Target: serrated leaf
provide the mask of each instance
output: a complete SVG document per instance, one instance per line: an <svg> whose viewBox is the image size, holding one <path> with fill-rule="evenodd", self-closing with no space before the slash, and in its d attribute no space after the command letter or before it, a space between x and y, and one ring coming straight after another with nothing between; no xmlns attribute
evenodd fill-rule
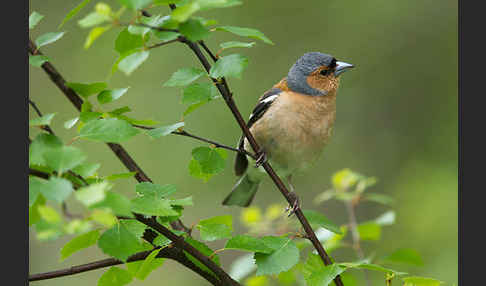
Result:
<svg viewBox="0 0 486 286"><path fill-rule="evenodd" d="M94 41L107 31L111 29L112 26L110 25L106 26L100 27L95 27L91 29L85 41L84 45L84 49L88 49L94 42Z"/></svg>
<svg viewBox="0 0 486 286"><path fill-rule="evenodd" d="M157 16L145 17L140 18L140 22L149 26L153 27L157 27L164 22L164 18L159 15L155 15ZM151 30L151 28L135 25L132 25L128 26L128 31L132 34L143 36Z"/></svg>
<svg viewBox="0 0 486 286"><path fill-rule="evenodd" d="M51 122L56 113L48 113L50 114L46 114L40 117L39 117L29 120L29 126L37 126L50 125Z"/></svg>
<svg viewBox="0 0 486 286"><path fill-rule="evenodd" d="M320 227L322 227L331 231L337 234L342 234L340 228L320 213L312 210L304 210L303 212L306 217L313 228Z"/></svg>
<svg viewBox="0 0 486 286"><path fill-rule="evenodd" d="M35 41L37 48L50 44L60 39L64 34L64 32L48 32L38 37Z"/></svg>
<svg viewBox="0 0 486 286"><path fill-rule="evenodd" d="M29 30L33 29L44 17L44 15L42 15L35 11L33 11L29 17Z"/></svg>
<svg viewBox="0 0 486 286"><path fill-rule="evenodd" d="M204 26L199 20L193 19L189 19L189 20L181 24L179 28L180 33L187 37L189 40L194 42L202 40L206 38L210 35L210 33L209 29Z"/></svg>
<svg viewBox="0 0 486 286"><path fill-rule="evenodd" d="M154 245L162 247L162 248L168 246L172 241L164 236L163 235L159 235L154 239L153 243Z"/></svg>
<svg viewBox="0 0 486 286"><path fill-rule="evenodd" d="M194 159L191 159L191 160L188 167L190 175L194 177L202 179L205 183L206 182L214 175L212 174L208 174L203 172L202 169L201 164L200 166L199 162Z"/></svg>
<svg viewBox="0 0 486 286"><path fill-rule="evenodd" d="M172 11L171 16L172 19L179 22L185 22L192 15L197 12L201 8L198 2L196 1L192 1L182 6L178 6L176 9Z"/></svg>
<svg viewBox="0 0 486 286"><path fill-rule="evenodd" d="M153 251L147 256L145 260L141 261L140 262L139 267L137 267L136 271L133 271L132 274L135 277L141 280L143 280L154 270L158 267L162 265L164 261L164 259L160 258L156 258L156 257L162 249L160 248Z"/></svg>
<svg viewBox="0 0 486 286"><path fill-rule="evenodd" d="M154 1L152 0L119 0L120 3L130 9L135 10L139 10L144 8L151 4Z"/></svg>
<svg viewBox="0 0 486 286"><path fill-rule="evenodd" d="M104 82L99 82L91 83L87 84L85 83L67 82L66 85L67 86L74 90L77 94L85 98L87 98L92 95L100 92L106 89L108 85Z"/></svg>
<svg viewBox="0 0 486 286"><path fill-rule="evenodd" d="M108 191L105 195L105 199L98 203L91 206L92 209L101 208L107 208L111 210L113 214L120 216L133 217L133 215L131 212L131 204L129 199L122 195L114 192Z"/></svg>
<svg viewBox="0 0 486 286"><path fill-rule="evenodd" d="M197 228L199 229L200 233L201 239L207 241L212 241L225 238L231 238L232 230L232 217L229 215L225 215L223 216L219 216L208 219L202 220L197 224Z"/></svg>
<svg viewBox="0 0 486 286"><path fill-rule="evenodd" d="M266 245L262 239L246 235L238 235L228 240L224 248L227 249L235 249L252 252L258 252L262 253L269 254L274 251L274 250Z"/></svg>
<svg viewBox="0 0 486 286"><path fill-rule="evenodd" d="M110 16L109 16L105 14L101 14L97 12L91 12L83 18L82 19L78 21L78 25L83 28L87 28L95 26L111 20Z"/></svg>
<svg viewBox="0 0 486 286"><path fill-rule="evenodd" d="M170 184L162 185L155 184L148 182L143 182L136 185L136 191L138 195L145 196L153 196L157 198L164 198L169 195L177 191L175 186Z"/></svg>
<svg viewBox="0 0 486 286"><path fill-rule="evenodd" d="M86 157L82 152L82 151L75 147L71 146L63 146L60 148L52 149L44 152L43 156L47 166L51 168L61 174L75 167L84 161Z"/></svg>
<svg viewBox="0 0 486 286"><path fill-rule="evenodd" d="M74 16L87 4L92 0L84 0L69 12L65 17L61 23L58 28L60 28L68 21Z"/></svg>
<svg viewBox="0 0 486 286"><path fill-rule="evenodd" d="M91 213L90 217L92 220L106 227L110 228L117 224L118 221L114 214L112 213L110 209L96 209Z"/></svg>
<svg viewBox="0 0 486 286"><path fill-rule="evenodd" d="M147 227L146 225L134 219L125 219L120 221L120 223L124 225L135 237L140 238L142 237L144 232Z"/></svg>
<svg viewBox="0 0 486 286"><path fill-rule="evenodd" d="M210 72L210 76L214 78L227 77L235 77L241 79L242 73L248 64L248 58L244 56L237 54L230 55L219 58L217 62L212 66Z"/></svg>
<svg viewBox="0 0 486 286"><path fill-rule="evenodd" d="M38 67L42 66L45 62L49 61L49 58L43 55L29 55L29 64L33 66Z"/></svg>
<svg viewBox="0 0 486 286"><path fill-rule="evenodd" d="M180 128L184 126L184 122L179 122L171 125L165 126L164 126L149 130L146 133L153 138L158 138L170 134Z"/></svg>
<svg viewBox="0 0 486 286"><path fill-rule="evenodd" d="M358 225L357 229L361 240L379 240L381 236L381 226L378 224L374 222L366 222L368 223L363 223L359 225Z"/></svg>
<svg viewBox="0 0 486 286"><path fill-rule="evenodd" d="M218 97L218 93L217 89L213 84L209 83L193 83L184 88L183 92L182 101L183 104L196 104L209 101L213 99Z"/></svg>
<svg viewBox="0 0 486 286"><path fill-rule="evenodd" d="M82 203L86 206L89 207L100 202L104 200L106 195L106 191L110 189L113 186L109 182L105 181L100 182L92 184L88 186L83 187L76 191L75 195L76 199Z"/></svg>
<svg viewBox="0 0 486 286"><path fill-rule="evenodd" d="M76 252L96 244L97 241L100 235L99 230L97 229L78 236L74 238L64 245L60 252L61 254L60 260L62 261Z"/></svg>
<svg viewBox="0 0 486 286"><path fill-rule="evenodd" d="M29 164L46 165L44 157L44 153L51 150L63 148L63 143L59 138L54 135L45 133L41 133L37 135L29 147Z"/></svg>
<svg viewBox="0 0 486 286"><path fill-rule="evenodd" d="M144 38L140 35L135 35L129 32L128 28L124 28L118 35L115 41L115 50L120 54L124 54L131 51L142 47L144 42Z"/></svg>
<svg viewBox="0 0 486 286"><path fill-rule="evenodd" d="M97 97L99 103L104 104L111 102L115 100L116 100L122 96L127 92L128 88L121 88L119 89L109 90L105 90L99 93Z"/></svg>
<svg viewBox="0 0 486 286"><path fill-rule="evenodd" d="M168 86L172 87L177 86L185 86L191 83L199 78L206 73L203 70L195 68L183 68L173 73L171 77L168 81L164 83L164 86Z"/></svg>
<svg viewBox="0 0 486 286"><path fill-rule="evenodd" d="M249 43L245 42L233 41L229 41L227 42L221 43L220 46L222 49L235 48L249 48L254 46L255 44L255 42L251 42Z"/></svg>
<svg viewBox="0 0 486 286"><path fill-rule="evenodd" d="M291 239L279 237L268 236L262 238L265 244L269 247L273 249L274 251L268 254L257 252L254 256L255 262L257 266L257 270L256 275L262 275L277 274L284 271L288 270L298 263L299 259L299 251L295 244Z"/></svg>
<svg viewBox="0 0 486 286"><path fill-rule="evenodd" d="M438 286L443 283L442 281L431 278L422 277L412 276L413 277L408 277L401 279L404 281L404 285L402 286Z"/></svg>
<svg viewBox="0 0 486 286"><path fill-rule="evenodd" d="M140 131L135 128L127 122L116 118L110 118L106 119L101 119L93 120L87 123L80 129L79 136L82 138L90 139L96 141L119 143L125 141L138 134Z"/></svg>
<svg viewBox="0 0 486 286"><path fill-rule="evenodd" d="M414 265L418 266L422 266L423 262L421 257L419 253L415 250L410 248L402 248L395 251L382 259L386 262L402 263Z"/></svg>
<svg viewBox="0 0 486 286"><path fill-rule="evenodd" d="M147 196L142 197L138 197L131 200L131 210L136 213L147 215L156 216L175 216L179 214L172 208L169 200L165 199L156 199L155 197Z"/></svg>
<svg viewBox="0 0 486 286"><path fill-rule="evenodd" d="M112 267L104 273L100 278L97 285L100 286L120 286L128 284L133 280L132 275L126 270L116 267Z"/></svg>
<svg viewBox="0 0 486 286"><path fill-rule="evenodd" d="M140 51L131 54L123 58L118 64L118 68L122 71L128 76L143 63L147 59L149 55L149 51Z"/></svg>
<svg viewBox="0 0 486 286"><path fill-rule="evenodd" d="M198 147L192 150L192 155L194 159L200 164L202 172L208 174L215 174L220 172L224 169L225 165L225 160L219 151L214 148L204 147Z"/></svg>
<svg viewBox="0 0 486 286"><path fill-rule="evenodd" d="M123 261L125 261L131 255L142 250L142 246L137 237L131 232L127 228L124 224L117 224L102 234L98 241L98 245L102 251L106 254L114 257Z"/></svg>
<svg viewBox="0 0 486 286"><path fill-rule="evenodd" d="M268 44L275 44L261 32L255 29L232 26L219 26L221 27L216 27L216 30L220 30L232 33L240 36L252 38L260 40Z"/></svg>
<svg viewBox="0 0 486 286"><path fill-rule="evenodd" d="M321 269L314 272L308 277L306 279L307 285L310 286L326 286L330 284L331 284L335 277L342 273L345 269L345 268L340 266L336 264L332 264L324 267Z"/></svg>
<svg viewBox="0 0 486 286"><path fill-rule="evenodd" d="M41 189L41 192L46 199L58 202L58 203L62 203L73 191L72 187L71 182L63 178L53 177L48 178L50 179L44 183Z"/></svg>

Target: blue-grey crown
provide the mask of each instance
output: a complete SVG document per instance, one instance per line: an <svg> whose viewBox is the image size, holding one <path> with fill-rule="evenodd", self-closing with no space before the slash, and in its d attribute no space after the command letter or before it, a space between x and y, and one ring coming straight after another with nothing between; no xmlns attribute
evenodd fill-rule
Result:
<svg viewBox="0 0 486 286"><path fill-rule="evenodd" d="M320 91L309 86L307 82L307 77L314 71L318 68L324 65L329 66L332 62L334 58L330 55L318 52L309 52L300 57L297 61L291 68L288 74L287 79L287 83L289 88L293 91L309 95L318 96L327 95Z"/></svg>

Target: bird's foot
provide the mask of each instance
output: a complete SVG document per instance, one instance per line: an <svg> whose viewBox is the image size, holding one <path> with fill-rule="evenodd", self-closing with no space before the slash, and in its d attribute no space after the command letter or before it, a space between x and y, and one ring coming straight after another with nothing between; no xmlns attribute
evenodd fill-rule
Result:
<svg viewBox="0 0 486 286"><path fill-rule="evenodd" d="M266 163L268 159L266 153L264 151L260 151L262 152L257 153L257 158L255 162L255 167L257 168L261 166L262 164Z"/></svg>
<svg viewBox="0 0 486 286"><path fill-rule="evenodd" d="M286 207L285 212L289 212L288 217L291 217L299 208L300 210L300 200L298 196L293 192L289 192L289 194L292 198L293 202Z"/></svg>

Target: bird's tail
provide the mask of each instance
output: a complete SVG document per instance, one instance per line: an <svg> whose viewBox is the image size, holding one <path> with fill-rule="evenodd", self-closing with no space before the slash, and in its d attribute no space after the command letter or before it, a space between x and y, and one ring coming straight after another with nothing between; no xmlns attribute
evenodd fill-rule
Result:
<svg viewBox="0 0 486 286"><path fill-rule="evenodd" d="M243 207L249 206L253 199L260 184L260 180L251 180L247 172L240 180L236 183L231 192L225 199L222 204L225 205L235 205Z"/></svg>

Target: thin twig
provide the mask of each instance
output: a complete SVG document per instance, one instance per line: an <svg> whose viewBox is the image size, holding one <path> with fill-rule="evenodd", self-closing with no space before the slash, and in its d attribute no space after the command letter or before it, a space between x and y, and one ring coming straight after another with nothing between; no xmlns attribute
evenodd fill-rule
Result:
<svg viewBox="0 0 486 286"><path fill-rule="evenodd" d="M155 44L152 45L147 47L146 50L151 49L166 45L172 43L176 42L180 42L182 41L182 37L178 37L178 38L171 40Z"/></svg>

